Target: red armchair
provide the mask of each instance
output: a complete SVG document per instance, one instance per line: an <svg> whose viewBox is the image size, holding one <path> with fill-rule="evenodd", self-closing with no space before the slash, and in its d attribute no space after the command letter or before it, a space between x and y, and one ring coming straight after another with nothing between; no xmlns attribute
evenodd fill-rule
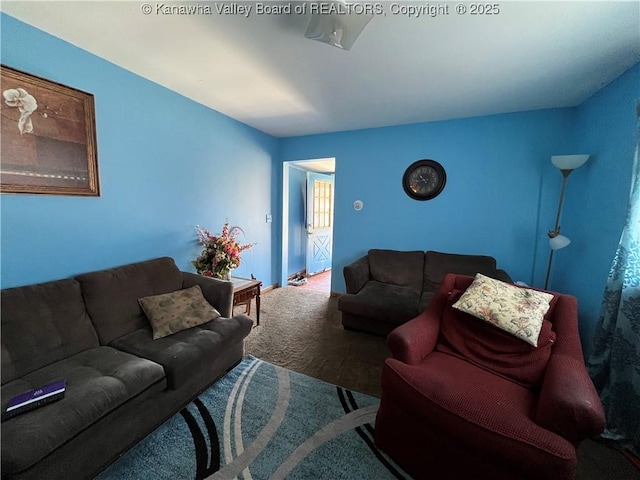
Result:
<svg viewBox="0 0 640 480"><path fill-rule="evenodd" d="M392 331L386 340L393 358L387 359L383 368L381 401L375 425L375 443L416 479L534 479L573 480L577 463L576 449L580 441L603 432L605 419L601 403L585 368L578 331L576 298L555 293L542 331L536 348L494 327L452 308L456 293L464 291L473 281L472 277L448 274L428 307L422 314Z"/></svg>

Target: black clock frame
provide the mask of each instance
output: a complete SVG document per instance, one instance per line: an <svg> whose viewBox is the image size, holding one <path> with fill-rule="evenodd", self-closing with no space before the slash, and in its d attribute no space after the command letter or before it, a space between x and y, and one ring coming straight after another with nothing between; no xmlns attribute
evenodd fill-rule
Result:
<svg viewBox="0 0 640 480"><path fill-rule="evenodd" d="M423 201L432 199L439 195L444 189L446 182L446 173L444 168L441 164L434 160L428 159L423 159L415 162L407 168L403 176L402 183L405 193L410 197L416 200ZM413 191L409 185L411 173L418 168L423 166L428 166L437 171L439 179L438 183L435 188L426 194L420 194Z"/></svg>

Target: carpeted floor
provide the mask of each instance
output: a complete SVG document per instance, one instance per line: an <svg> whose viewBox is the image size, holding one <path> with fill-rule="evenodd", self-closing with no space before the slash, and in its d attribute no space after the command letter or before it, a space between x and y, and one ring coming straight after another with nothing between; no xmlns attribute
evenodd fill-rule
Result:
<svg viewBox="0 0 640 480"><path fill-rule="evenodd" d="M337 298L330 298L328 294L291 287L272 290L262 296L260 326L256 327L247 339L245 352L272 363L355 391L379 397L380 393L379 379L383 362L389 354L383 338L344 330L340 322L340 313L337 309ZM255 321L255 304L250 311ZM243 307L238 307L235 313L243 313Z"/></svg>
<svg viewBox="0 0 640 480"><path fill-rule="evenodd" d="M342 328L336 299L328 294L294 287L285 287L268 292L262 296L260 327L255 327L247 339L246 352L271 363L356 391L380 397L380 372L384 360L389 354L383 338L361 333L347 331ZM588 440L582 443L578 451L579 457L577 480L640 480L640 471L617 450L604 442ZM250 315L255 319L255 304Z"/></svg>

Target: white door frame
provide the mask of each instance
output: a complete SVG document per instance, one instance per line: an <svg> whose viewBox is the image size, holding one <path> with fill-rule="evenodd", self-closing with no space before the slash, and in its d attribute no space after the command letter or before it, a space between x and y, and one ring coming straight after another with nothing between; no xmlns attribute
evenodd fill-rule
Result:
<svg viewBox="0 0 640 480"><path fill-rule="evenodd" d="M293 165L297 165L303 167L305 163L315 163L325 161L331 161L335 162L335 158L324 158L293 161L283 161L282 186L282 198L281 213L282 231L281 254L280 277L280 286L283 287L287 285L288 279L288 248L289 226L289 196L290 198L289 185L290 169ZM335 179L335 167L333 172L321 172L324 173L334 173L334 181ZM335 180L334 182L334 197L335 195Z"/></svg>

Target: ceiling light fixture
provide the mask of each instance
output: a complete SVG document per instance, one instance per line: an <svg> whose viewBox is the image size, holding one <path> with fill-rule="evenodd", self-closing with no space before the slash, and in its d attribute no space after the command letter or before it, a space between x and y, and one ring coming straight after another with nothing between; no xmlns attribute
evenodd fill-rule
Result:
<svg viewBox="0 0 640 480"><path fill-rule="evenodd" d="M358 37L362 32L373 16L362 13L355 13L344 0L339 1L316 3L310 3L311 16L304 37L328 44L344 50L350 50Z"/></svg>

